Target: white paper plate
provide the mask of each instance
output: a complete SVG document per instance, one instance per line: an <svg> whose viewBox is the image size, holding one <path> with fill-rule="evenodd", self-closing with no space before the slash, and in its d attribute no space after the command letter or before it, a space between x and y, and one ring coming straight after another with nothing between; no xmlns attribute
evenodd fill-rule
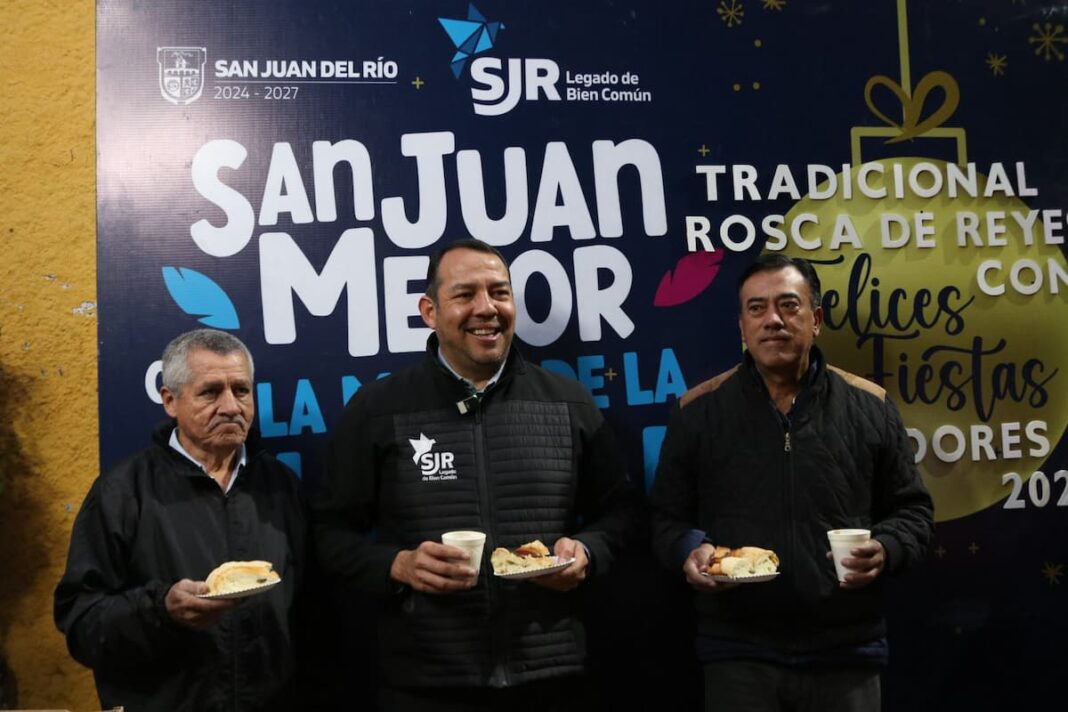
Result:
<svg viewBox="0 0 1068 712"><path fill-rule="evenodd" d="M778 576L779 572L768 574L754 575L743 577L734 578L724 575L712 575L711 578L715 581L721 583L759 583L772 580ZM703 576L710 576L706 572Z"/></svg>
<svg viewBox="0 0 1068 712"><path fill-rule="evenodd" d="M259 594L269 590L281 582L279 579L260 585L232 592L217 594L200 594L196 596L199 598L210 600L220 600L245 598Z"/></svg>
<svg viewBox="0 0 1068 712"><path fill-rule="evenodd" d="M554 565L538 569L529 570L506 574L493 574L501 579L518 580L538 577L566 569L569 565L575 561L574 557L566 560L556 556L552 556L548 558L554 559Z"/></svg>

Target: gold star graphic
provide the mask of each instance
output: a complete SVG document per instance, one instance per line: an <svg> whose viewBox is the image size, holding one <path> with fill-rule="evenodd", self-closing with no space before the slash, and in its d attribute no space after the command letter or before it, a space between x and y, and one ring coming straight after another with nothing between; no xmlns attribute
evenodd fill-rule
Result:
<svg viewBox="0 0 1068 712"><path fill-rule="evenodd" d="M1056 44L1068 44L1068 35L1065 35L1065 27L1062 23L1055 26L1049 21L1040 26L1039 23L1034 23L1032 28L1037 35L1028 38L1028 43L1037 45L1033 53L1044 57L1045 61L1050 61L1054 56L1061 61L1065 61L1065 54Z"/></svg>
<svg viewBox="0 0 1068 712"><path fill-rule="evenodd" d="M1042 574L1047 580L1051 586L1056 585L1060 583L1060 578L1063 576L1064 564L1053 564L1048 562L1043 565Z"/></svg>
<svg viewBox="0 0 1068 712"><path fill-rule="evenodd" d="M744 7L736 0L721 0L716 10L717 13L726 24L729 29L742 23L742 19L744 15Z"/></svg>
<svg viewBox="0 0 1068 712"><path fill-rule="evenodd" d="M999 76L1004 75L1007 65L1007 55L999 55L989 52L985 62L994 76Z"/></svg>
<svg viewBox="0 0 1068 712"><path fill-rule="evenodd" d="M786 4L787 0L763 0L763 6L765 10L782 10Z"/></svg>

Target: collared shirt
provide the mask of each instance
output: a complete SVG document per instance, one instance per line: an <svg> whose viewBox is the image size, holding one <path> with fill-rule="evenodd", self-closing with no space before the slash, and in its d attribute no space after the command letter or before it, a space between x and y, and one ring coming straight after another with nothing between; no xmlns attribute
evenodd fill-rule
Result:
<svg viewBox="0 0 1068 712"><path fill-rule="evenodd" d="M228 494L236 481L241 469L247 464L247 453L245 444L243 442L240 448L239 455L235 460L225 492ZM176 427L171 433L169 441L170 447L185 457L207 474L211 476L205 467L185 450L180 443L178 436L178 428Z"/></svg>
<svg viewBox="0 0 1068 712"><path fill-rule="evenodd" d="M459 374L448 362L443 353L442 349L439 344L437 353L438 359L447 369L451 373L459 380L463 381L469 388L473 394L481 395L498 381L502 373L507 360L507 353L501 364L495 374L490 378L483 389L478 389L473 382Z"/></svg>

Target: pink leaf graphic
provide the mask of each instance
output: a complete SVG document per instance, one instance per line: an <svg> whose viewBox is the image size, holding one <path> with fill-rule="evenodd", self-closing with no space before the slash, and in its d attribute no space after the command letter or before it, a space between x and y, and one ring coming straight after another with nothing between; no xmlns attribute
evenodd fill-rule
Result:
<svg viewBox="0 0 1068 712"><path fill-rule="evenodd" d="M718 273L723 251L711 252L700 251L683 256L677 263L673 271L666 272L657 288L653 306L662 307L676 306L696 298L713 282Z"/></svg>

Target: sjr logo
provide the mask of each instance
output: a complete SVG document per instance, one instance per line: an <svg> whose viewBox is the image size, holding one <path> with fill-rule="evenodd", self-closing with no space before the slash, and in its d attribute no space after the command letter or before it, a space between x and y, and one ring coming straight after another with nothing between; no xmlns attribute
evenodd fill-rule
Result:
<svg viewBox="0 0 1068 712"><path fill-rule="evenodd" d="M412 461L419 466L424 480L455 479L457 474L454 465L455 454L451 452L431 452L436 440L428 437L421 432L419 439L408 439L413 449Z"/></svg>
<svg viewBox="0 0 1068 712"><path fill-rule="evenodd" d="M476 85L471 88L475 114L485 116L497 116L505 114L516 107L522 95L526 101L536 101L541 93L549 101L561 101L556 84L560 77L560 70L555 61L548 59L523 59L511 58L507 60L507 75L505 75L502 59L494 57L478 57L471 62L471 76Z"/></svg>
<svg viewBox="0 0 1068 712"><path fill-rule="evenodd" d="M450 452L428 452L420 457L419 463L421 471L424 476L439 474L454 474L455 470L453 466L454 460L454 454Z"/></svg>

